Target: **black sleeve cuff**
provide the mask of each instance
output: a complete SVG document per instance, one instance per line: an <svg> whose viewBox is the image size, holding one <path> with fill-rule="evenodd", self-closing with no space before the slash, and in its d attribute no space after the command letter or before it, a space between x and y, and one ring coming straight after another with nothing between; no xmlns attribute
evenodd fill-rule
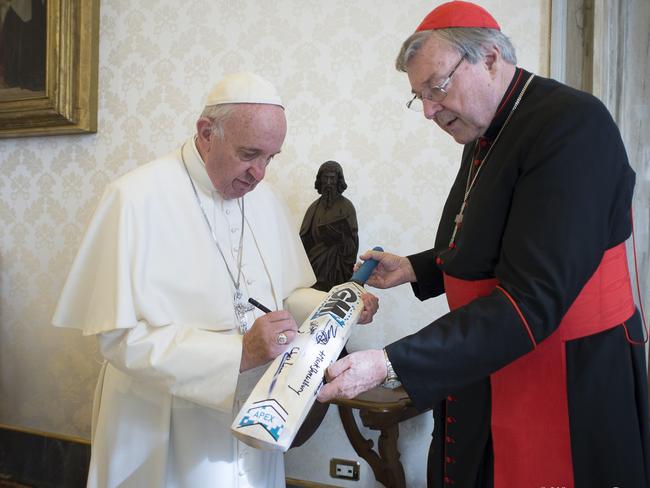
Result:
<svg viewBox="0 0 650 488"><path fill-rule="evenodd" d="M444 285L442 273L435 262L435 251L432 249L408 256L407 256L414 270L417 281L411 284L414 294L418 299L423 300L440 295L444 292Z"/></svg>

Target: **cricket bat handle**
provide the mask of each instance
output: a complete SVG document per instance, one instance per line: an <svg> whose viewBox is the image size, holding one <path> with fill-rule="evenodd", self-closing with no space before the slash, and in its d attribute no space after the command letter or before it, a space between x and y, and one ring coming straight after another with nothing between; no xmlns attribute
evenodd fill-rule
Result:
<svg viewBox="0 0 650 488"><path fill-rule="evenodd" d="M363 286L367 281L379 262L373 259L369 259L364 262L357 271L354 272L350 280ZM383 252L383 248L379 246L375 246L372 251L376 251Z"/></svg>

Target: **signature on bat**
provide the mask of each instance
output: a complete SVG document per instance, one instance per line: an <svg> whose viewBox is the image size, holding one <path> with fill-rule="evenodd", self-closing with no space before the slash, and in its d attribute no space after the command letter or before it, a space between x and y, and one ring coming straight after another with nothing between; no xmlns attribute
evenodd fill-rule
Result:
<svg viewBox="0 0 650 488"><path fill-rule="evenodd" d="M315 332L315 339L318 344L322 345L326 345L330 339L336 337L339 327L336 325L331 323L321 330Z"/></svg>
<svg viewBox="0 0 650 488"><path fill-rule="evenodd" d="M269 391L269 396L273 390L276 383L277 379L285 366L289 365L290 366L294 364L293 362L290 362L294 357L301 349L298 347L292 347L291 349L286 351L283 355L280 362L279 366L274 374L270 384Z"/></svg>

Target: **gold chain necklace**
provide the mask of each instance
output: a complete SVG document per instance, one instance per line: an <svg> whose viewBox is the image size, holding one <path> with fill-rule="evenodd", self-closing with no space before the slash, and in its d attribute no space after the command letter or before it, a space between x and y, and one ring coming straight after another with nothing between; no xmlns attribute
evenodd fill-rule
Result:
<svg viewBox="0 0 650 488"><path fill-rule="evenodd" d="M454 219L455 224L449 244L449 248L455 247L455 239L462 222L469 196L477 180L478 176L493 148L496 144L501 134L513 115L524 95L528 87L535 75L531 74L515 102L511 110L486 154L482 159L473 177L472 176L471 166L468 175L464 197L459 211L456 215ZM478 139L475 141L474 150L475 150Z"/></svg>

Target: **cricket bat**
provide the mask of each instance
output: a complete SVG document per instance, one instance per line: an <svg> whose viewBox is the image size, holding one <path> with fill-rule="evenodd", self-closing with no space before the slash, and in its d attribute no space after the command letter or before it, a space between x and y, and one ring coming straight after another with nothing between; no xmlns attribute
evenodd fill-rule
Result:
<svg viewBox="0 0 650 488"><path fill-rule="evenodd" d="M288 450L312 406L323 383L326 368L338 358L363 310L361 295L365 291L363 286L378 263L376 260L367 260L353 275L350 281L333 287L320 305L316 307L300 327L297 336L286 351L275 359L257 383L232 424L231 431L240 440L253 447L266 450ZM380 246L373 250L382 251Z"/></svg>

